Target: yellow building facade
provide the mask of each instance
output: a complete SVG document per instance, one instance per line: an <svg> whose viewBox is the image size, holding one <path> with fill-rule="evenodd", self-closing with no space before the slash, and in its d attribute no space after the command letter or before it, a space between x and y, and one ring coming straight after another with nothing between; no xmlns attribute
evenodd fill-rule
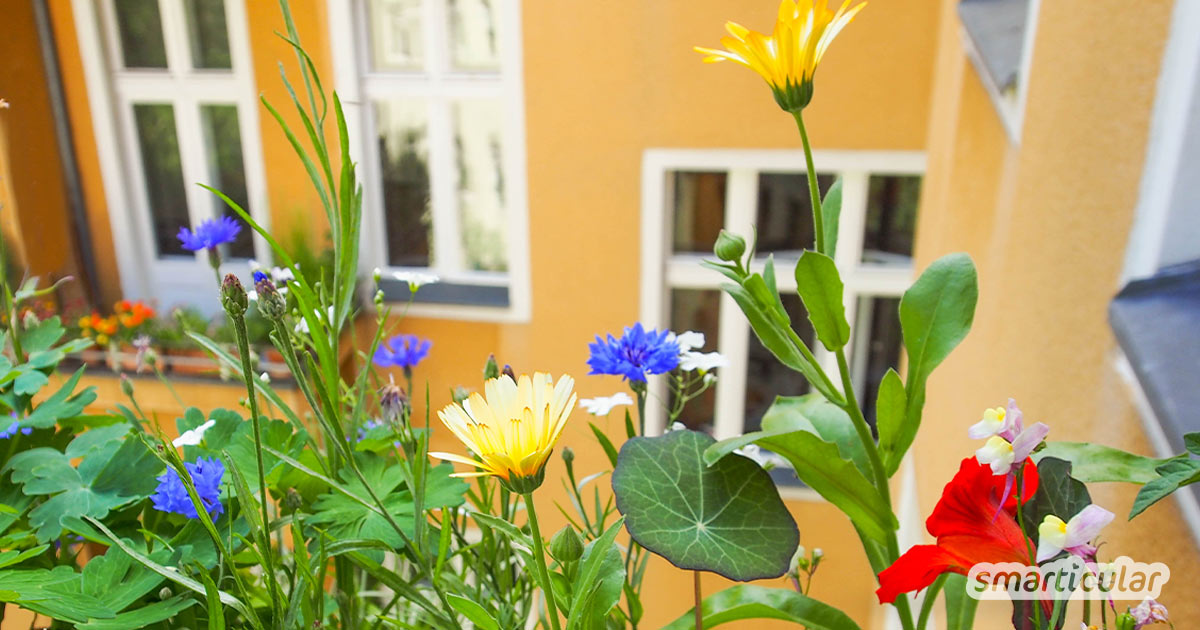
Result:
<svg viewBox="0 0 1200 630"><path fill-rule="evenodd" d="M698 267L720 227L759 233L760 250L793 260L805 244L804 164L793 122L777 108L759 77L732 65L704 66L691 46L716 44L729 18L765 31L775 17L775 1L613 0L601 3L458 0L292 0L296 28L327 88L338 90L350 123L351 146L365 190L362 272L429 269L443 276L393 328L433 339L433 351L415 372L438 409L456 384L476 388L489 353L518 370L572 374L582 397L609 395L624 388L615 377L586 376L589 341L633 323L702 330L732 364L685 422L724 438L754 428L773 393L802 393L804 385L765 355L730 300L719 297L717 274ZM1015 396L1029 415L1054 426L1051 438L1090 439L1139 452L1152 453L1133 395L1119 373L1104 310L1124 278L1123 256L1134 220L1174 2L1028 1L1018 86L992 95L955 0L876 0L838 38L819 69L815 99L806 114L823 186L839 175L846 185L839 255L859 336L851 358L861 389L876 385L880 367L900 358L894 302L920 269L945 252L968 251L979 266L981 297L974 331L931 380L924 426L903 483L908 541L922 541L923 523L958 461L973 450L964 431L982 409ZM268 100L299 131L278 66L297 84L301 77L275 1L259 0L113 2L109 0L22 0L7 7L10 36L0 43L0 154L5 234L33 274L87 278L82 291L94 305L135 297L167 307L181 300L217 304L206 262L170 249L174 230L221 211L195 181L235 186L257 218L279 235L299 234L312 250L326 242L322 211L293 148L257 98ZM812 592L867 627L887 627L867 563L847 520L814 493L780 480L805 546L827 553ZM1195 538L1174 503L1166 502L1135 522L1110 527L1108 539L1132 557L1167 560L1181 576L1200 565ZM664 561L654 562L646 579L646 627L659 627L691 607L691 580ZM562 442L577 453L576 470L600 471L607 463L578 410ZM1184 627L1200 613L1183 578L1163 597ZM268 261L265 243L243 241L228 270L244 273L248 257ZM1131 488L1105 487L1096 494L1120 514L1132 500ZM566 498L555 480L541 497L547 516ZM1008 612L987 610L978 627L1002 627ZM370 312L355 324L360 339L374 333ZM726 585L705 577L705 592ZM158 413L174 413L165 397Z"/></svg>

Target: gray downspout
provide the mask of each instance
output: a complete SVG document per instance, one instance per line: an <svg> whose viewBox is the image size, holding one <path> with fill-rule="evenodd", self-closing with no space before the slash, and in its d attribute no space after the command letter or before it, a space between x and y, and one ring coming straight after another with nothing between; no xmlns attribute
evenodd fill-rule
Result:
<svg viewBox="0 0 1200 630"><path fill-rule="evenodd" d="M86 210L72 131L66 105L53 29L46 0L32 0L40 49L46 78L48 94L55 126L55 135L68 202L75 229L75 246L80 267L79 272L83 277L90 299L93 303L100 298L91 229Z"/></svg>

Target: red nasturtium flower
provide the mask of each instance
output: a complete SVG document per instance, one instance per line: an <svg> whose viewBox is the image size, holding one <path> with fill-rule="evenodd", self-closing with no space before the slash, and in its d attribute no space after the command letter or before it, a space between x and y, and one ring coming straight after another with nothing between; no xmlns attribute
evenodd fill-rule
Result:
<svg viewBox="0 0 1200 630"><path fill-rule="evenodd" d="M915 545L879 575L880 587L875 591L881 603L892 603L899 594L920 590L930 585L943 573L952 572L966 575L974 564L982 562L1007 562L1030 563L1030 543L1015 520L1017 492L1004 476L995 476L989 466L978 463L974 456L963 460L957 474L945 488L942 496L926 523L927 531L937 539L936 544ZM1030 499L1038 487L1037 468L1027 459L1023 474L1023 502Z"/></svg>

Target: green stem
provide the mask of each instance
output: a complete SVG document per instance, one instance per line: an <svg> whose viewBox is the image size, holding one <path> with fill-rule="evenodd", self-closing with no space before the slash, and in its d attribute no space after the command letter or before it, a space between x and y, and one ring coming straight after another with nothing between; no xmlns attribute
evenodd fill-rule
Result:
<svg viewBox="0 0 1200 630"><path fill-rule="evenodd" d="M801 136L806 163L815 233L815 242L818 253L826 253L826 246L823 225L823 220L820 196L811 148L800 109L792 112Z"/></svg>
<svg viewBox="0 0 1200 630"><path fill-rule="evenodd" d="M636 397L638 414L638 427L640 436L645 436L645 421L648 383L642 383L639 385L635 384L631 384L631 388L634 392Z"/></svg>
<svg viewBox="0 0 1200 630"><path fill-rule="evenodd" d="M1023 499L1023 474L1024 462L1019 462L1015 477L1016 505L1016 513L1018 526L1022 531L1022 536L1025 540L1025 544L1031 566L1037 566L1036 556L1034 550L1032 540L1024 534ZM1039 628L1043 627L1042 619L1041 600L1033 599L1031 604L1036 622L1034 627ZM1001 505L1006 501L1008 497L1001 497Z"/></svg>
<svg viewBox="0 0 1200 630"><path fill-rule="evenodd" d="M547 613L553 630L560 630L560 626L551 583L545 557L544 542L540 533L536 512L531 492L523 493L526 505L531 532L535 545L535 557L539 580L544 591Z"/></svg>
<svg viewBox="0 0 1200 630"><path fill-rule="evenodd" d="M242 365L243 379L247 389L248 401L254 434L255 450L260 496L260 508L264 530L263 537L264 547L263 552L268 588L273 598L273 607L281 602L278 591L279 586L276 580L273 555L270 542L270 520L267 503L270 499L266 488L261 423L258 412L257 399L253 381L255 377L251 366L248 336L244 315L230 313L233 320Z"/></svg>
<svg viewBox="0 0 1200 630"><path fill-rule="evenodd" d="M856 432L866 451L877 486L885 502L891 506L890 491L886 470L883 464L869 426L858 404L854 390L849 368L844 349L839 348L836 353L837 362L842 382L845 400L844 409L850 417Z"/></svg>
<svg viewBox="0 0 1200 630"><path fill-rule="evenodd" d="M695 630L703 630L704 626L703 622L702 601L701 576L699 571L693 571L694 577L694 624Z"/></svg>
<svg viewBox="0 0 1200 630"><path fill-rule="evenodd" d="M936 580L926 592L924 596L917 623L917 628L921 630L925 628L938 595L942 589L947 578L947 574L943 574Z"/></svg>

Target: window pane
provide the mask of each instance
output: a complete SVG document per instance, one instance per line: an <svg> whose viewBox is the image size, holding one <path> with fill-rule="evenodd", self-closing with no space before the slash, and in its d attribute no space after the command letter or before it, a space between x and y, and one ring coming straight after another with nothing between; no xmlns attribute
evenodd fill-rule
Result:
<svg viewBox="0 0 1200 630"><path fill-rule="evenodd" d="M373 68L381 70L421 70L424 66L424 48L421 0L370 0L369 16Z"/></svg>
<svg viewBox="0 0 1200 630"><path fill-rule="evenodd" d="M706 345L702 350L708 352L717 350L719 323L719 308L720 292L716 290L675 289L671 291L671 308L670 329L678 333L691 330L704 333ZM715 385L687 403L677 421L694 430L712 433L715 414ZM676 397L671 394L667 403L673 407L676 402Z"/></svg>
<svg viewBox="0 0 1200 630"><path fill-rule="evenodd" d="M114 0L115 11L124 67L129 68L167 68L167 63L158 0Z"/></svg>
<svg viewBox="0 0 1200 630"><path fill-rule="evenodd" d="M224 4L224 0L186 0L185 7L189 30L189 36L193 67L200 69L228 69L232 68Z"/></svg>
<svg viewBox="0 0 1200 630"><path fill-rule="evenodd" d="M867 333L867 338L855 338L852 358L856 389L864 415L870 425L875 426L878 386L889 368L898 367L902 349L902 340L898 309L900 300L896 297L867 297L858 298L855 330L857 334Z"/></svg>
<svg viewBox="0 0 1200 630"><path fill-rule="evenodd" d="M869 182L862 261L867 263L911 265L912 252L917 210L922 178L917 176L872 175Z"/></svg>
<svg viewBox="0 0 1200 630"><path fill-rule="evenodd" d="M806 173L761 173L759 177L758 204L756 217L757 239L757 252L763 254L769 253L799 255L803 249L815 249L812 215L812 206ZM818 174L818 185L822 198L835 179L832 175Z"/></svg>
<svg viewBox="0 0 1200 630"><path fill-rule="evenodd" d="M470 270L491 271L507 271L505 184L503 161L503 107L498 101L474 100L456 102L453 111L454 135L458 181L457 195L462 247L465 267Z"/></svg>
<svg viewBox="0 0 1200 630"><path fill-rule="evenodd" d="M727 175L723 172L674 172L673 176L674 192L674 213L673 236L674 250L677 254L690 252L711 254L713 246L724 222Z"/></svg>
<svg viewBox="0 0 1200 630"><path fill-rule="evenodd" d="M185 189L183 180L173 106L167 104L138 104L133 106L147 196L158 256L179 255L190 255L176 238L180 228L190 225Z"/></svg>
<svg viewBox="0 0 1200 630"><path fill-rule="evenodd" d="M208 184L219 190L244 209L250 211L241 143L237 105L201 105L201 111L209 178ZM229 245L228 255L237 258L253 258L254 254L252 231L248 225L243 224L243 228L234 242ZM222 200L214 196L215 214L230 216L241 222L235 212Z"/></svg>
<svg viewBox="0 0 1200 630"><path fill-rule="evenodd" d="M500 66L497 18L494 3L498 0L449 0L448 4L451 42L451 61L455 69L464 70L499 70Z"/></svg>
<svg viewBox="0 0 1200 630"><path fill-rule="evenodd" d="M775 396L793 396L807 393L810 387L799 373L783 365L765 348L752 330L750 330L745 408L745 432L760 430L763 416L774 400ZM814 336L807 314L798 296L793 293L781 294L782 301L793 328L801 339L812 348Z"/></svg>
<svg viewBox="0 0 1200 630"><path fill-rule="evenodd" d="M388 263L393 266L427 267L430 262L431 217L430 212L430 187L428 166L427 113L424 102L410 100L377 102L375 106L376 123L382 180L382 195L388 250Z"/></svg>

